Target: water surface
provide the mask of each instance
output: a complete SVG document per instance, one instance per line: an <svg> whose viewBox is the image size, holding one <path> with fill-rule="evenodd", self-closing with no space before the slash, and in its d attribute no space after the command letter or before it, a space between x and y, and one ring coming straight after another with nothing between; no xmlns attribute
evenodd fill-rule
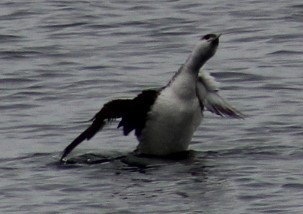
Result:
<svg viewBox="0 0 303 214"><path fill-rule="evenodd" d="M243 213L301 213L303 194L302 98L303 32L303 5L301 1L227 1L223 0L209 1L169 1L158 3L143 1L115 1L111 3L100 1L29 1L14 1L0 2L0 65L1 115L0 132L2 153L0 159L1 180L0 185L1 213ZM204 122L196 132L188 155L178 159L154 159L134 157L130 154L137 144L134 136L123 137L121 131L117 131L115 123L105 129L92 140L84 143L71 154L76 163L63 165L58 162L61 152L69 142L88 125L87 120L91 118L105 102L113 98L132 97L142 90L165 85L183 62L200 36L212 32L222 32L219 48L215 57L208 62L204 69L213 74L221 84L221 94L248 116L245 120L228 120L206 113Z"/></svg>

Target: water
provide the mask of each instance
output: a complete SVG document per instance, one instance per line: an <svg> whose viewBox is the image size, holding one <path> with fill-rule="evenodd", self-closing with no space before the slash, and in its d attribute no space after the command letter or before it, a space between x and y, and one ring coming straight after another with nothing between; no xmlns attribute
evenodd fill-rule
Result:
<svg viewBox="0 0 303 214"><path fill-rule="evenodd" d="M160 3L149 1L77 1L16 0L0 2L0 57L1 119L0 128L1 144L0 168L1 172L0 195L1 200L0 213L302 213L303 187L302 105L303 25L303 5L301 1L224 1L168 1ZM199 37L210 32L223 33L217 55L204 66L207 71L212 72L221 83L221 94L248 116L245 120L226 120L206 112L205 120L195 135L187 157L176 159L153 159L132 157L129 153L137 146L134 136L123 137L121 131L116 131L115 124L105 129L92 140L83 143L71 156L76 163L63 165L58 162L61 152L87 125L86 121L92 117L106 101L119 97L132 97L144 89L163 86L184 61Z"/></svg>

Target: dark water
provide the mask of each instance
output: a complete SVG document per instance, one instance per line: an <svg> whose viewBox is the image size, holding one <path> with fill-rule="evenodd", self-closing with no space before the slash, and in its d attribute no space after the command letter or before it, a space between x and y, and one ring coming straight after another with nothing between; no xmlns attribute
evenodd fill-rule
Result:
<svg viewBox="0 0 303 214"><path fill-rule="evenodd" d="M0 173L0 213L7 213L284 213L303 213L303 117L302 113L303 47L303 4L301 0L285 1L200 1L168 1L160 3L149 1L67 1L60 0L52 1L9 1L0 2L0 71L1 109L0 132L1 140ZM133 157L129 154L137 144L134 136L123 137L121 132L115 130L115 124L107 128L92 140L81 145L72 155L76 164L60 165L58 161L61 152L70 141L88 125L86 121L107 101L116 97L131 97L143 89L163 86L184 61L199 37L210 32L222 32L220 47L215 57L205 65L205 70L212 72L221 83L221 94L248 116L245 120L233 120L221 119L207 112L204 122L196 133L187 157L163 160Z"/></svg>

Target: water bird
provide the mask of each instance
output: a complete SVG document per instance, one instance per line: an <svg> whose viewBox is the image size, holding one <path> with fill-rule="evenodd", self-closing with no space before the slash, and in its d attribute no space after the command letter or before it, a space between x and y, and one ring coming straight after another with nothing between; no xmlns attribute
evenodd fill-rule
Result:
<svg viewBox="0 0 303 214"><path fill-rule="evenodd" d="M219 43L219 38L221 34L207 34L198 41L193 50L185 62L179 69L166 86L156 90L154 89L144 90L132 99L117 99L107 102L101 109L92 119L92 124L68 145L64 150L60 160L64 163L68 154L77 146L85 140L89 140L109 122L113 120L120 119L118 128L123 128L124 135L128 135L133 129L139 143L134 153L139 154L157 156L165 156L180 152L186 151L194 133L203 118L203 112L205 109L217 115L235 118L243 118L243 114L232 106L218 93L219 89L216 81L210 74L201 69L204 64L215 54Z"/></svg>

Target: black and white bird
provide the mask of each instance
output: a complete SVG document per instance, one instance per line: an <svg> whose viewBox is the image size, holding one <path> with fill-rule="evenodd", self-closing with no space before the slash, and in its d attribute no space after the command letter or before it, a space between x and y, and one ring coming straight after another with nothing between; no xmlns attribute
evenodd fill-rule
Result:
<svg viewBox="0 0 303 214"><path fill-rule="evenodd" d="M218 94L218 88L217 83L211 75L201 70L201 68L216 52L219 42L220 34L207 34L200 39L189 56L186 61L165 87L155 90L145 90L132 99L119 99L113 100L105 104L99 112L93 117L91 125L66 147L62 154L61 161L66 161L66 156L78 145L85 140L90 140L108 122L116 119L120 119L118 126L123 128L124 135L127 135L134 130L139 143L135 151L138 154L142 154L159 156L163 156L187 150L193 134L199 125L203 117L203 111L206 109L220 116L227 116L237 118L242 118L243 116L240 112L227 103L227 101Z"/></svg>

